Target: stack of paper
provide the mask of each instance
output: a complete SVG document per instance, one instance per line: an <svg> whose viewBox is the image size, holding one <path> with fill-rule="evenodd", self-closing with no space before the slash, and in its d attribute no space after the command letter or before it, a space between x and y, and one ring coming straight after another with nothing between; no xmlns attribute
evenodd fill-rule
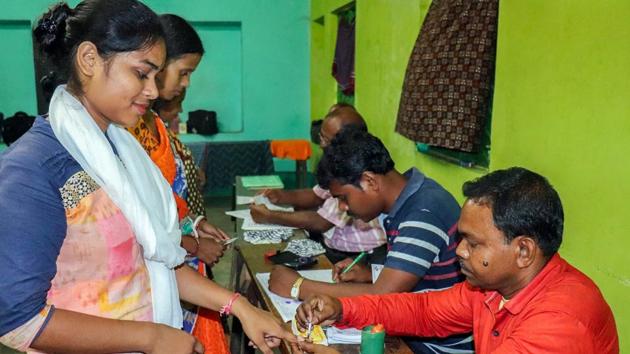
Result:
<svg viewBox="0 0 630 354"><path fill-rule="evenodd" d="M280 188L284 188L283 182L278 175L268 175L264 176L247 176L241 177L241 181L244 187L250 189L275 188L273 189Z"/></svg>

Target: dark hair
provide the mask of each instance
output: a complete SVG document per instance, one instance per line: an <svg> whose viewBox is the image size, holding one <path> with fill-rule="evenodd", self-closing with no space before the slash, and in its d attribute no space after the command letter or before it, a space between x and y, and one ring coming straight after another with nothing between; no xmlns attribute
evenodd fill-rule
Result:
<svg viewBox="0 0 630 354"><path fill-rule="evenodd" d="M463 184L463 195L477 204L487 205L491 208L495 226L505 234L506 242L510 242L516 237L522 235L531 236L536 241L546 257L552 256L560 247L562 240L564 215L561 201L557 192L545 178L540 175L521 167L513 167L508 169L495 171L472 181Z"/></svg>
<svg viewBox="0 0 630 354"><path fill-rule="evenodd" d="M167 54L167 60L174 60L185 54L198 54L202 55L205 53L202 42L198 34L190 24L186 20L179 16L172 14L164 14L159 16L159 20L165 35L165 39Z"/></svg>
<svg viewBox="0 0 630 354"><path fill-rule="evenodd" d="M368 171L383 175L393 170L394 164L389 153L381 141L376 137L363 130L359 129L351 125L343 128L337 134L331 142L331 144L325 148L323 156L319 163L317 170L317 175L318 183L324 188L329 188L331 182L335 180L343 185L348 184L352 184L360 187L360 180L363 172Z"/></svg>
<svg viewBox="0 0 630 354"><path fill-rule="evenodd" d="M39 19L33 30L34 36L39 48L46 57L50 58L61 76L72 88L81 89L74 65L74 59L77 48L82 42L89 41L95 45L100 56L107 59L118 53L129 52L148 48L164 37L157 15L145 5L135 0L84 0L72 9L65 3L60 3L54 6Z"/></svg>
<svg viewBox="0 0 630 354"><path fill-rule="evenodd" d="M317 120L311 121L310 132L310 139L313 144L320 145L321 141L320 140L320 136L319 136L321 128L323 122L322 118Z"/></svg>

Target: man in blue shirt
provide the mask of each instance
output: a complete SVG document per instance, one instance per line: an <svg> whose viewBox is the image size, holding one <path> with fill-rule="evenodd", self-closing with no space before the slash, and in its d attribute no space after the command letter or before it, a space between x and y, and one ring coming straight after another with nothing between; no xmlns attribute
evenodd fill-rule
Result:
<svg viewBox="0 0 630 354"><path fill-rule="evenodd" d="M388 239L388 252L383 269L373 284L369 266L357 264L347 273L341 276L341 268L336 269L336 277L343 282L335 284L328 284L305 279L301 280L287 270L284 274L282 288L276 281L275 288L270 286L271 290L281 294L291 288L289 282L297 279L293 286L301 299L317 293L323 293L333 296L349 296L367 294L430 291L446 289L463 280L455 252L457 245L456 223L459 217L460 207L452 195L436 182L413 168L402 174L394 169L394 163L381 141L368 133L349 127L340 131L326 149L318 167L318 182L339 200L339 207L357 218L371 220L384 213L383 225ZM408 338L407 342L415 353L472 353L472 338L469 334L445 338Z"/></svg>

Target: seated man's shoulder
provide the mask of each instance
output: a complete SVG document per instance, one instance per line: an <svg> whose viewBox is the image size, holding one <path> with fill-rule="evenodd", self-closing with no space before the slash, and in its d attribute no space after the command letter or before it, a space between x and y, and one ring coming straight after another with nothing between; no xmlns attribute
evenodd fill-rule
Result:
<svg viewBox="0 0 630 354"><path fill-rule="evenodd" d="M449 210L455 210L459 213L459 204L455 198L451 193L438 183L427 177L422 187L414 194L413 198L420 200L427 206L441 209L445 208Z"/></svg>
<svg viewBox="0 0 630 354"><path fill-rule="evenodd" d="M612 312L597 285L586 275L566 262L566 266L555 281L547 286L545 290L533 305L531 310L538 311L553 312L566 315L577 320L586 326L591 327L598 327L604 325L608 321L613 318Z"/></svg>
<svg viewBox="0 0 630 354"><path fill-rule="evenodd" d="M395 219L400 222L398 228L409 227L418 227L420 228L440 230L441 233L450 234L459 217L460 209L457 204L445 206L443 202L437 202L433 203L417 193L416 196L409 198L397 212Z"/></svg>

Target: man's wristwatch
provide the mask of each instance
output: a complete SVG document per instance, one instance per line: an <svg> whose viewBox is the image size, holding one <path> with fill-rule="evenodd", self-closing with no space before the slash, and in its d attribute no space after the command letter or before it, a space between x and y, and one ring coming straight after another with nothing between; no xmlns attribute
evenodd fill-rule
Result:
<svg viewBox="0 0 630 354"><path fill-rule="evenodd" d="M298 300L299 300L299 297L300 287L304 279L303 277L299 277L294 283L292 286L290 293L290 295L293 299Z"/></svg>

